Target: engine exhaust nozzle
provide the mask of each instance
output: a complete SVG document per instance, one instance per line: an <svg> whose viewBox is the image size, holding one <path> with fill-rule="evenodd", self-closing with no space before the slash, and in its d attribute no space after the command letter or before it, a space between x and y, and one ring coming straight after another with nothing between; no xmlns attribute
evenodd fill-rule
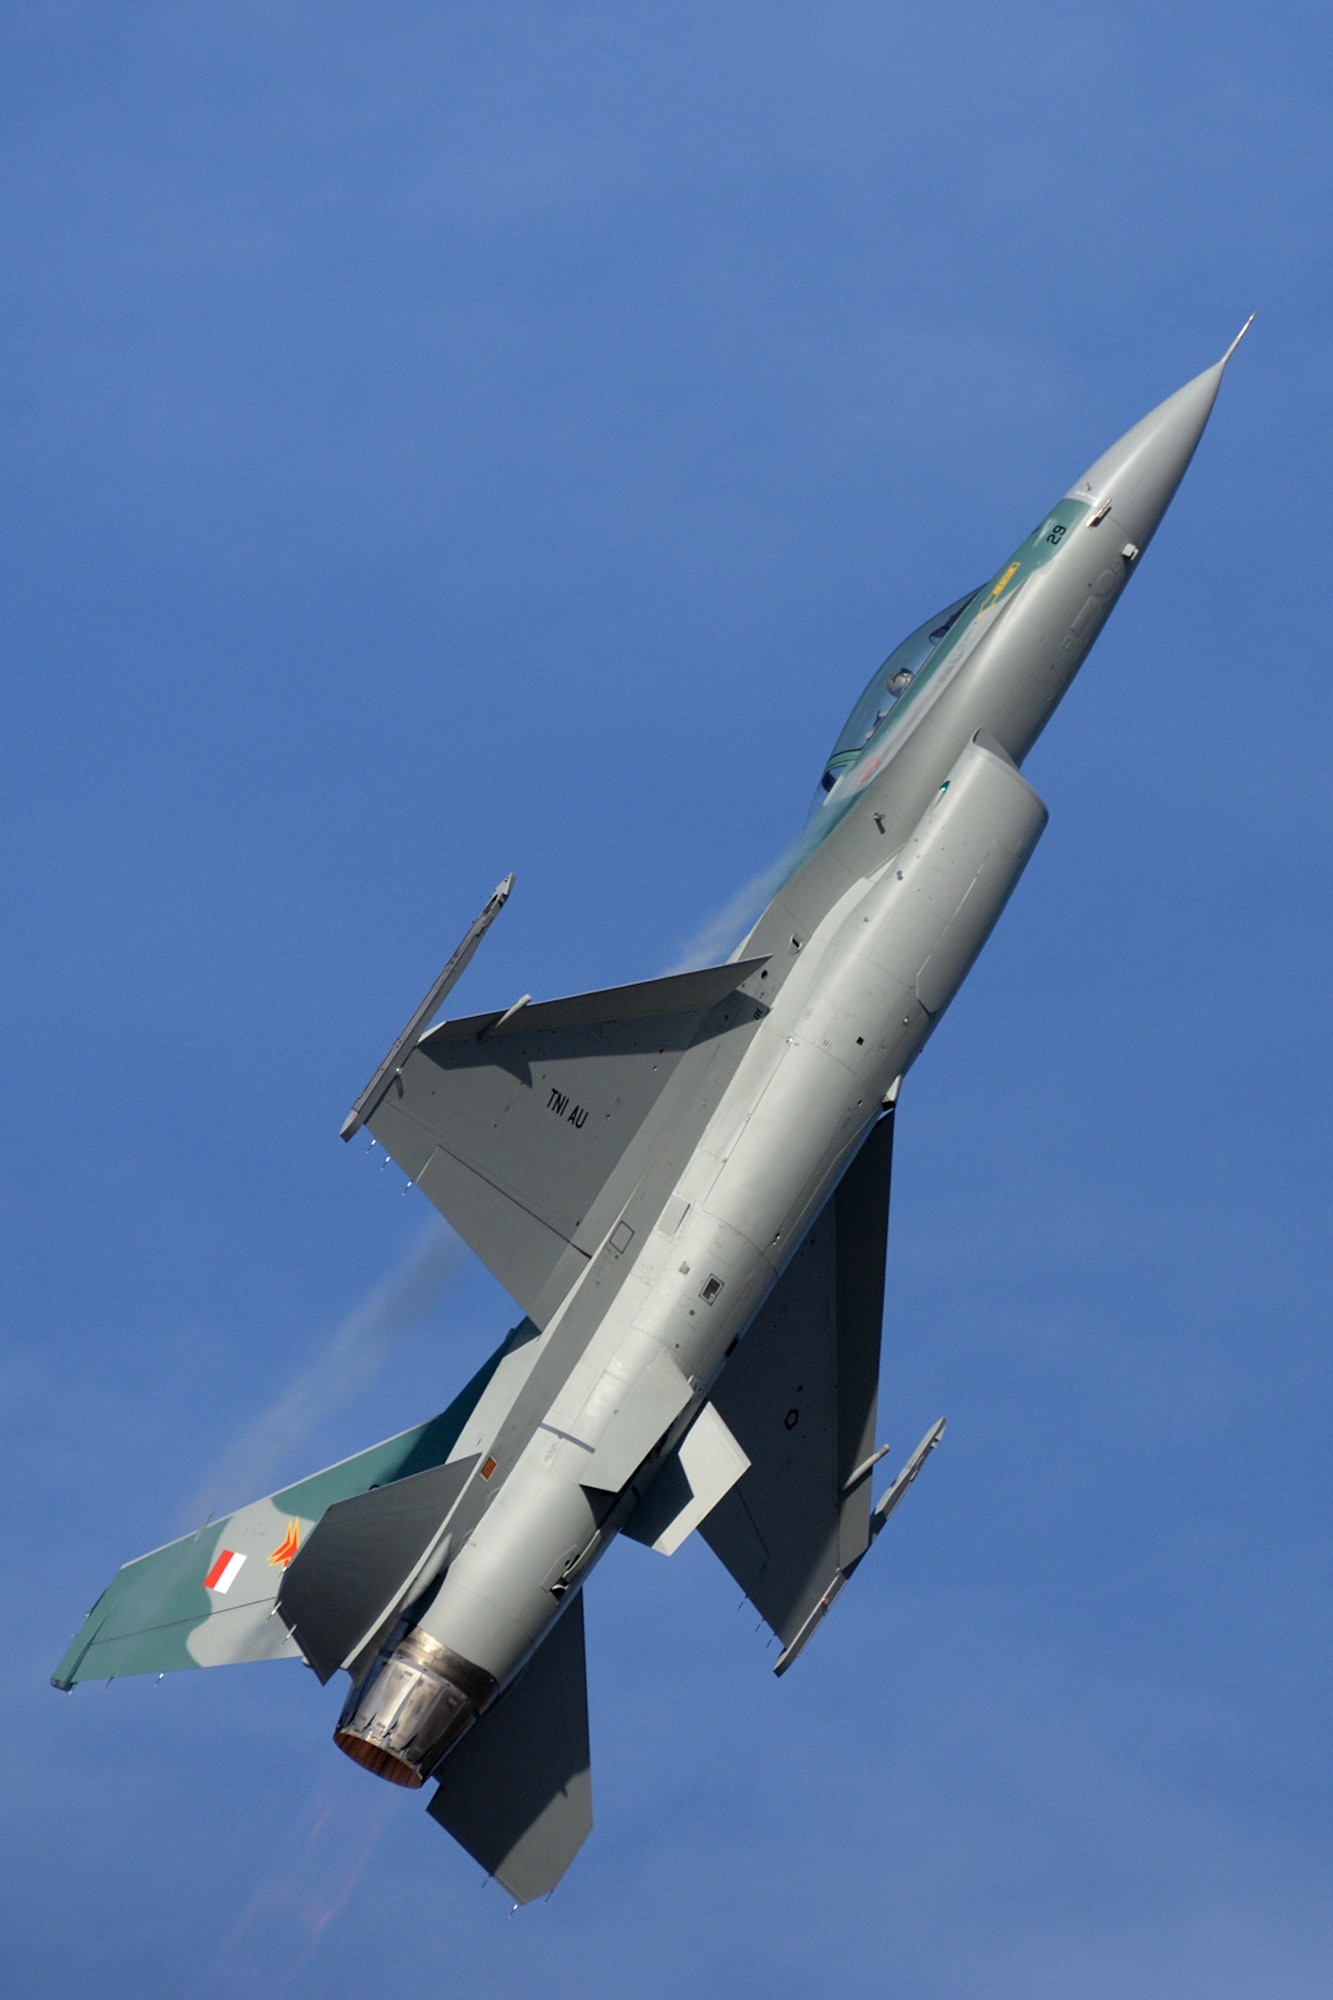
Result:
<svg viewBox="0 0 1333 2000"><path fill-rule="evenodd" d="M491 1675L455 1654L417 1626L397 1645L380 1653L367 1676L351 1690L334 1734L334 1742L353 1761L391 1783L410 1788L420 1787L447 1751L459 1740L494 1695L497 1683Z"/></svg>

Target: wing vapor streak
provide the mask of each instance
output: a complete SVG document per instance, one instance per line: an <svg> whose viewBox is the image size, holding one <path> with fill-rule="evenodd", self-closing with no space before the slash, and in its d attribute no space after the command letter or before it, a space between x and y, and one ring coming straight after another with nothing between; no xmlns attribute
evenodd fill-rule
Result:
<svg viewBox="0 0 1333 2000"><path fill-rule="evenodd" d="M434 1221L402 1259L348 1314L283 1391L225 1448L201 1484L182 1519L182 1528L194 1528L209 1514L219 1514L255 1493L276 1485L292 1454L319 1425L372 1383L398 1342L415 1328L462 1265L466 1252L454 1232Z"/></svg>

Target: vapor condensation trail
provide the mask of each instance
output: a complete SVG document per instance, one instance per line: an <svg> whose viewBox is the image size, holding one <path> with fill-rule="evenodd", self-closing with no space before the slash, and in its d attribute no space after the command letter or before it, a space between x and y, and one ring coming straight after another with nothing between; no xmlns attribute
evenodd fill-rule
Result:
<svg viewBox="0 0 1333 2000"><path fill-rule="evenodd" d="M724 906L701 927L683 948L679 958L669 969L671 973L682 973L723 962L747 933L775 893L792 865L797 843L793 844L787 851L733 895Z"/></svg>
<svg viewBox="0 0 1333 2000"><path fill-rule="evenodd" d="M465 1253L459 1239L440 1223L433 1223L405 1258L348 1314L312 1360L222 1454L199 1489L181 1525L196 1528L208 1514L241 1505L268 1492L289 1467L290 1456L319 1423L372 1383L394 1345L418 1324L461 1265Z"/></svg>

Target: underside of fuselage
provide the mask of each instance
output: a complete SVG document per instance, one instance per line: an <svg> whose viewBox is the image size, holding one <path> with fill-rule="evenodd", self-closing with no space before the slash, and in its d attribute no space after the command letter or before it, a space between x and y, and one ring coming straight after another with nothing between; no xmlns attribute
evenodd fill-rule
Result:
<svg viewBox="0 0 1333 2000"><path fill-rule="evenodd" d="M1058 502L993 577L915 629L874 674L826 759L814 806L777 892L727 965L430 1025L510 890L503 882L352 1107L343 1137L364 1126L509 1290L524 1317L458 1398L433 1421L230 1515L120 1570L56 1670L55 1684L256 1659L303 1657L323 1679L350 1676L335 1740L358 1764L401 1785L436 1784L430 1813L522 1902L553 1888L592 1826L582 1586L618 1533L669 1555L697 1528L782 1642L778 1672L796 1659L942 1433L939 1422L872 1503L892 1127L900 1089L1015 888L1047 817L1020 768L1149 544L1202 433L1229 355L1143 419Z"/></svg>

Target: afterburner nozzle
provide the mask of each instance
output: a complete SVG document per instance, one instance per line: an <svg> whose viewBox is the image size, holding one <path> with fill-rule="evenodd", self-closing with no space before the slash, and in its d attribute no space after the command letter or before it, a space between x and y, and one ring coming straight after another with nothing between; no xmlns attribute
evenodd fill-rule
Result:
<svg viewBox="0 0 1333 2000"><path fill-rule="evenodd" d="M391 1783L410 1788L420 1787L450 1748L460 1739L495 1693L495 1678L449 1650L417 1627L394 1647L379 1654L368 1676L351 1691L334 1735L335 1744L352 1760Z"/></svg>

